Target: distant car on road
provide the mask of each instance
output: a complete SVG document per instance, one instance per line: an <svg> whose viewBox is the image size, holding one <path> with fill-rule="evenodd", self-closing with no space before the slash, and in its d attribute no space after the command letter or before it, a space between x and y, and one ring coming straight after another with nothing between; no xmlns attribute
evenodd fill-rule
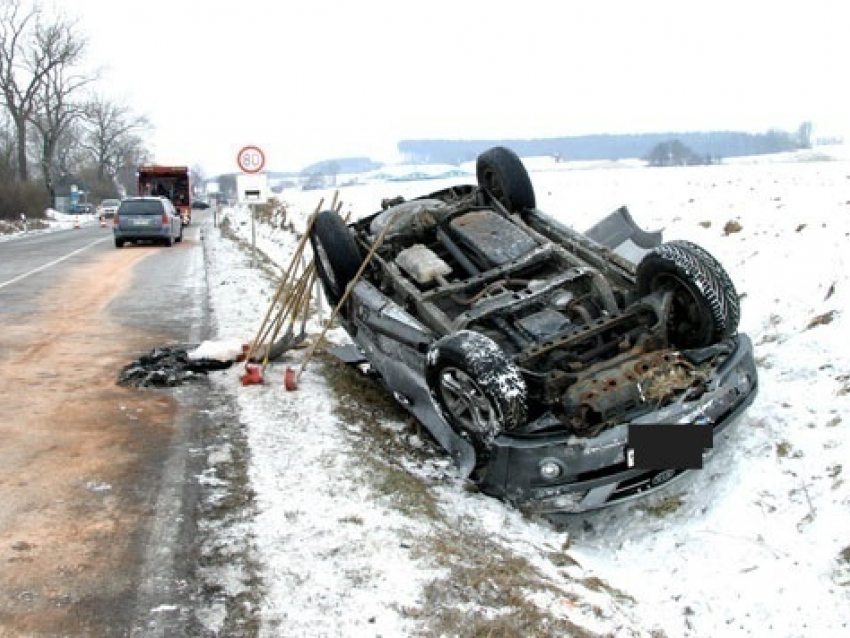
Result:
<svg viewBox="0 0 850 638"><path fill-rule="evenodd" d="M170 247L176 242L181 242L183 238L183 224L180 215L169 199L162 197L133 197L122 200L113 221L113 227L114 239L116 248L121 248L127 242L147 241L158 242Z"/></svg>
<svg viewBox="0 0 850 638"><path fill-rule="evenodd" d="M192 201L191 206L194 209L207 209L211 206L205 201L196 199Z"/></svg>
<svg viewBox="0 0 850 638"><path fill-rule="evenodd" d="M97 215L106 219L112 219L120 206L121 201L118 199L103 199L101 202L96 211Z"/></svg>

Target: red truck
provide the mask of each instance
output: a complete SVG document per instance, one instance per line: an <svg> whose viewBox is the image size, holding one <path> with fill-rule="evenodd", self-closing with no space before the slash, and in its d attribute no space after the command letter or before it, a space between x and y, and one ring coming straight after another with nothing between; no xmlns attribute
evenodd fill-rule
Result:
<svg viewBox="0 0 850 638"><path fill-rule="evenodd" d="M160 196L167 197L179 212L184 226L189 225L191 221L191 189L189 168L185 166L171 166L146 164L139 167L137 172L138 196Z"/></svg>

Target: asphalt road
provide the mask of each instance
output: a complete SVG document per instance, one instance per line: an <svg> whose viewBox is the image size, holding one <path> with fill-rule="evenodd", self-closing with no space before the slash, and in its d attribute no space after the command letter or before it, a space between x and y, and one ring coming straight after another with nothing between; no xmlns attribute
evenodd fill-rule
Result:
<svg viewBox="0 0 850 638"><path fill-rule="evenodd" d="M197 213L182 242L170 248L146 245L114 247L111 230L94 225L0 242L0 635L170 636L195 634L200 630L190 612L191 580L197 557L197 518L199 491L195 477L204 470L205 457L198 451L206 436L210 399L203 384L160 390L139 390L116 385L119 369L155 346L201 342L210 331L201 236L209 214Z"/></svg>

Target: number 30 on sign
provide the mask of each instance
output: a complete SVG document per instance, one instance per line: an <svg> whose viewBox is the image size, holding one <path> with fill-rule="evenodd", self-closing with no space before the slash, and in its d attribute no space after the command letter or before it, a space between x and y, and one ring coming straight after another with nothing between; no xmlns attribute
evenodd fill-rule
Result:
<svg viewBox="0 0 850 638"><path fill-rule="evenodd" d="M257 173L261 171L265 164L265 157L263 152L258 146L245 146L237 153L237 160L240 170L246 173Z"/></svg>

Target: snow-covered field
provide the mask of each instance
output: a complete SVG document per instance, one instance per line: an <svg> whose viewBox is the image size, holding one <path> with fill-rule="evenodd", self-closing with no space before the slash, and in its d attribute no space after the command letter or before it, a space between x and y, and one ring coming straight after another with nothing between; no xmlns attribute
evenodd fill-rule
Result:
<svg viewBox="0 0 850 638"><path fill-rule="evenodd" d="M405 635L447 631L435 606L454 607L464 617L495 623L519 613L507 595L487 595L487 576L483 574L477 590L452 585L459 564L481 561L488 572L519 560L526 575L511 592L539 610L538 635L558 635L565 626L580 627L592 634L695 636L741 635L810 636L850 634L850 357L847 308L850 301L850 161L810 161L820 156L699 167L652 169L625 164L580 167L529 160L539 207L581 230L623 203L643 227L702 244L725 264L742 296L742 328L756 344L761 386L759 398L704 469L652 497L574 518L561 530L526 518L502 503L467 490L440 452L417 453L422 443L398 412L381 405L372 410L332 391L321 366L307 367L299 391L286 393L281 382L285 363L269 365L263 385L241 386L238 367L215 381L236 394L251 448L250 475L259 513L251 525L267 594L262 604L263 635ZM204 233L218 338L251 340L259 326L277 283L250 266L250 255L212 227ZM431 180L355 186L339 190L343 211L363 216L376 210L382 197L422 195L448 184ZM275 223L257 228L258 248L283 267L296 242L293 234ZM328 208L334 191L286 192L281 195L297 228L323 197ZM419 485L419 495L398 498L380 485L394 472ZM371 444L367 422L377 424L404 444L394 452ZM249 241L252 230L246 210L227 209L230 226ZM473 634L472 625L457 626L456 635ZM462 545L436 552L442 541ZM493 577L492 588L514 582Z"/></svg>

